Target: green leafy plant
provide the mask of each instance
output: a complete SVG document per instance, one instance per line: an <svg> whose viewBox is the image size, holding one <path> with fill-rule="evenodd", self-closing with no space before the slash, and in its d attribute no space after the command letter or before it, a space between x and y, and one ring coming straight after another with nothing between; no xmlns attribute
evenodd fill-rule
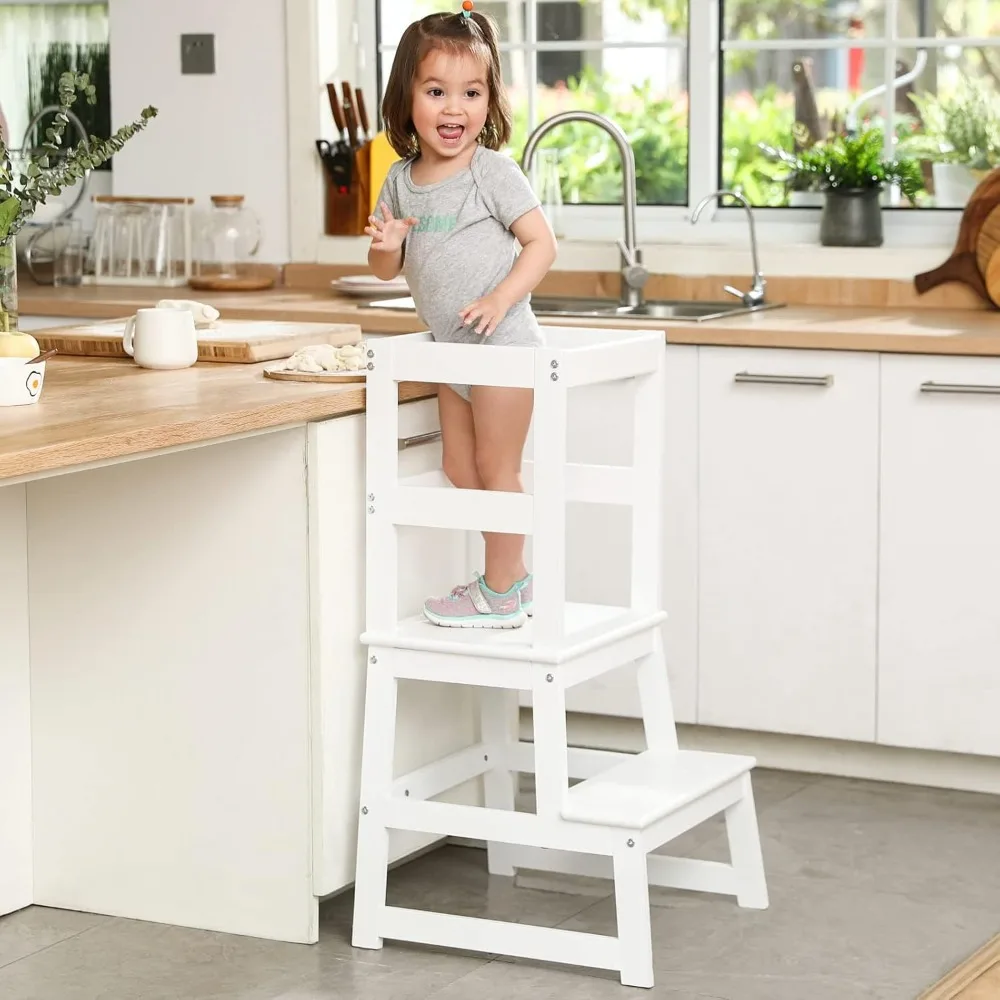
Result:
<svg viewBox="0 0 1000 1000"><path fill-rule="evenodd" d="M933 161L966 165L973 169L986 170L1000 165L1000 97L989 91L979 82L965 81L955 94L945 97L928 94L913 94L911 98L921 113L924 128L906 139L905 149L908 155Z"/></svg>
<svg viewBox="0 0 1000 1000"><path fill-rule="evenodd" d="M28 58L28 119L32 120L46 107L58 104L60 81L66 72L85 74L96 89L96 101L77 105L74 110L88 136L93 135L106 140L112 133L111 124L109 47L107 43L71 45L67 43L53 43L40 52L30 52ZM95 169L110 170L110 161L105 161Z"/></svg>
<svg viewBox="0 0 1000 1000"><path fill-rule="evenodd" d="M821 158L819 164L822 176L819 186L826 191L854 191L866 189L881 189L887 184L896 184L904 196L912 202L924 187L923 176L917 163L909 158L888 159L884 157L884 133L879 129L868 129L855 136L838 136L818 148Z"/></svg>
<svg viewBox="0 0 1000 1000"><path fill-rule="evenodd" d="M63 139L69 120L67 113L78 99L77 92L83 94L89 104L96 104L96 89L87 74L68 72L62 75L59 84L59 110L54 117L53 124L44 130L46 141L38 148L32 151L16 170L7 145L0 138L0 244L8 242L34 213L38 205L81 180L87 171L95 169L118 152L157 115L157 108L146 107L138 119L120 128L107 139L91 137L88 149L81 144L64 148Z"/></svg>

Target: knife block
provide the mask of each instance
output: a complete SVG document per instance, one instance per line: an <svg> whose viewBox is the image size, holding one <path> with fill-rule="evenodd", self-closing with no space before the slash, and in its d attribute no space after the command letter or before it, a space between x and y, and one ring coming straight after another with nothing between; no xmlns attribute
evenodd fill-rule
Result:
<svg viewBox="0 0 1000 1000"><path fill-rule="evenodd" d="M325 191L325 210L324 231L326 235L341 236L354 236L363 235L370 212L370 143L365 143L355 152L349 190L345 193L338 190L327 171L323 171Z"/></svg>

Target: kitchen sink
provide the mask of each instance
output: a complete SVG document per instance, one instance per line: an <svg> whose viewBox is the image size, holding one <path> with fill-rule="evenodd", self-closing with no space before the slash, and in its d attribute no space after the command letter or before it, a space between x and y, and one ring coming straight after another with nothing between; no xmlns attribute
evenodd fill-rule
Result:
<svg viewBox="0 0 1000 1000"><path fill-rule="evenodd" d="M665 301L648 301L636 306L623 306L619 302L607 299L539 296L533 296L531 302L533 312L539 316L552 316L609 318L622 317L641 319L701 322L782 307L780 303L765 303L761 305L748 307L736 300L720 301L673 300Z"/></svg>

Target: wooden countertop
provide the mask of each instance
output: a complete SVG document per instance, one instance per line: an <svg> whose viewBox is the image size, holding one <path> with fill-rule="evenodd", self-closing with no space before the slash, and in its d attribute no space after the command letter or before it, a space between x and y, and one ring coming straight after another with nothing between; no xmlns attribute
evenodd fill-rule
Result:
<svg viewBox="0 0 1000 1000"><path fill-rule="evenodd" d="M48 362L42 396L36 405L0 408L0 482L15 477L29 477L60 469L183 445L214 440L241 433L362 412L365 406L365 387L356 383L340 386L265 380L261 373L264 365L203 363L176 372L141 369L129 361L57 357ZM415 382L400 385L400 401L431 397L436 388Z"/></svg>
<svg viewBox="0 0 1000 1000"><path fill-rule="evenodd" d="M680 323L544 317L544 325L665 328L668 343L684 344L1000 356L1000 312L993 310L807 307L796 305L705 323ZM258 293L192 293L184 289L173 290L87 286L75 289L40 287L25 283L20 296L20 310L24 315L77 316L92 318L117 318L163 297L191 297L214 304L228 318L358 323L366 333L408 333L424 328L414 313L361 308L360 301L339 297L322 290L278 288Z"/></svg>

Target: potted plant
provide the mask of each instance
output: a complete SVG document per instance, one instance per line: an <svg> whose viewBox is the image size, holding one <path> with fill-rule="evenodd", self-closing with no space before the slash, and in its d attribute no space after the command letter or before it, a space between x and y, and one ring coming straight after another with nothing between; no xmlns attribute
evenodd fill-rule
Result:
<svg viewBox="0 0 1000 1000"><path fill-rule="evenodd" d="M818 143L793 153L761 143L757 146L765 156L788 167L788 173L781 178L786 194L789 207L821 207L823 203L822 181L824 157L822 143Z"/></svg>
<svg viewBox="0 0 1000 1000"><path fill-rule="evenodd" d="M67 114L80 92L90 104L96 103L96 90L86 74L67 72L62 75L59 84L59 108L50 127L45 130L46 141L39 148L26 153L15 169L10 149L0 134L0 356L33 356L37 351L37 342L28 334L18 334L16 256L14 242L17 234L39 205L82 179L87 171L94 169L112 157L158 113L156 108L148 107L141 112L140 118L122 127L107 139L90 138L89 149L79 146L63 148L63 138L69 119Z"/></svg>
<svg viewBox="0 0 1000 1000"><path fill-rule="evenodd" d="M821 187L824 193L824 205L821 219L820 242L826 246L875 247L882 245L881 195L886 185L896 185L911 204L925 185L917 162L906 158L886 159L883 150L884 140L882 130L868 129L855 136L837 136L820 148Z"/></svg>
<svg viewBox="0 0 1000 1000"><path fill-rule="evenodd" d="M907 140L903 147L908 155L931 161L932 180L936 207L963 208L975 188L986 172L1000 165L1000 102L979 84L966 81L953 96L944 98L927 94L912 94L912 99L920 111L923 124L922 130Z"/></svg>

